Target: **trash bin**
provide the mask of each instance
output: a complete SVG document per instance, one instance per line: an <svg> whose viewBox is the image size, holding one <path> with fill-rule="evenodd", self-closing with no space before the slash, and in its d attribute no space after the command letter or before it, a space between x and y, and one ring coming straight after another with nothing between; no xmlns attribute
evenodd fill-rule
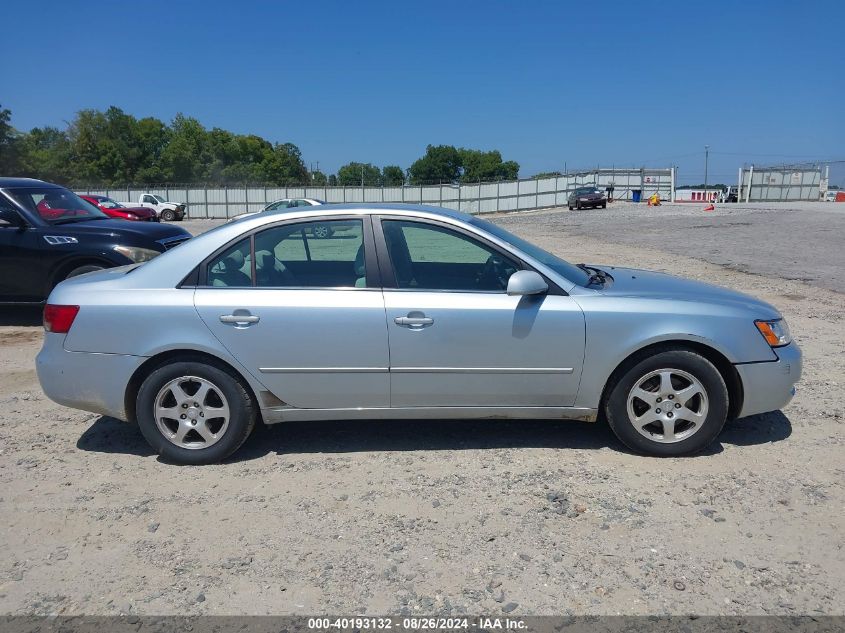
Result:
<svg viewBox="0 0 845 633"><path fill-rule="evenodd" d="M641 197L642 191L640 190L632 190L632 201L636 203L642 202L641 201Z"/></svg>

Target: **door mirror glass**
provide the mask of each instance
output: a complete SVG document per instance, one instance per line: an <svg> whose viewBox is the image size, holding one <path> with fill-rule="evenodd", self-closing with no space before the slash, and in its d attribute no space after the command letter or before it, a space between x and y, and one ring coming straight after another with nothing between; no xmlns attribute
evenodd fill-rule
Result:
<svg viewBox="0 0 845 633"><path fill-rule="evenodd" d="M542 294L548 292L548 285L542 277L536 271L522 270L514 273L509 277L507 288L507 294L511 296L522 296Z"/></svg>

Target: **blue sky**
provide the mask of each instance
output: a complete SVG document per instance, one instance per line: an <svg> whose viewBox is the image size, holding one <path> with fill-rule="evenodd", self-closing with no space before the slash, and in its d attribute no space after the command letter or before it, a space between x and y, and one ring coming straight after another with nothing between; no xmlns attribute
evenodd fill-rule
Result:
<svg viewBox="0 0 845 633"><path fill-rule="evenodd" d="M522 176L565 167L679 165L681 183L703 180L705 143L711 146L709 181L735 182L737 167L744 162L766 163L845 158L845 2L836 1L656 2L417 2L183 2L9 2L3 8L4 35L0 40L0 104L13 110L13 124L20 129L64 123L79 109L118 106L133 114L170 120L178 111L199 119L203 124L298 144L306 161L329 173L351 160L407 167L431 143L500 150L505 158L519 161Z"/></svg>

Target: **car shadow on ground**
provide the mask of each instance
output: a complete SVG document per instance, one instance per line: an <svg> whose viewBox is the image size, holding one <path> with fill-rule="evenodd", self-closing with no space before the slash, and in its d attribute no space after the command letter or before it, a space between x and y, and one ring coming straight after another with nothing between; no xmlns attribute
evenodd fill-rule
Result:
<svg viewBox="0 0 845 633"><path fill-rule="evenodd" d="M375 451L406 451L471 450L505 448L611 449L630 454L634 454L618 441L605 423L537 420L356 420L352 421L294 422L258 427L245 445L225 462L232 463L257 459L269 454L345 453ZM791 436L792 424L782 412L778 411L728 422L717 441L697 456L714 455L724 450L724 445L749 446L781 441ZM105 453L121 453L146 457L154 454L135 425L101 416L80 437L76 446L82 450Z"/></svg>
<svg viewBox="0 0 845 633"><path fill-rule="evenodd" d="M43 306L39 305L19 305L17 306L0 306L0 326L40 326L42 322Z"/></svg>

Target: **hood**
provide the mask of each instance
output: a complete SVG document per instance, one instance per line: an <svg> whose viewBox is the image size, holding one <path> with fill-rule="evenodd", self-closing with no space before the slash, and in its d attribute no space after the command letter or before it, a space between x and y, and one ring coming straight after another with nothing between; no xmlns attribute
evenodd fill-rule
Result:
<svg viewBox="0 0 845 633"><path fill-rule="evenodd" d="M780 313L771 305L747 294L707 283L673 276L668 274L644 270L606 266L596 266L610 275L614 280L599 292L605 296L630 297L653 299L666 299L718 304L743 309L747 309L755 314L757 318L769 318L773 319L781 317Z"/></svg>
<svg viewBox="0 0 845 633"><path fill-rule="evenodd" d="M104 220L89 220L52 226L43 230L58 234L72 236L82 234L96 236L113 236L117 242L123 237L128 237L138 242L157 241L168 238L184 236L189 238L191 234L181 228L171 224L148 222L130 222L120 219L106 219Z"/></svg>

